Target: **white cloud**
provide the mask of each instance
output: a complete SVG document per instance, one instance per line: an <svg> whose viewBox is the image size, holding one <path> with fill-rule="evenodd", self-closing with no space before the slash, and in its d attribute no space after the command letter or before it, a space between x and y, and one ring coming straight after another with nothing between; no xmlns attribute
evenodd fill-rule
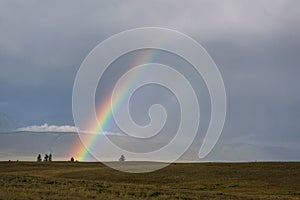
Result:
<svg viewBox="0 0 300 200"><path fill-rule="evenodd" d="M16 129L16 131L20 131L39 132L73 132L77 133L79 129L77 127L68 125L64 125L60 126L56 125L49 125L46 123L42 125L34 125L20 128ZM116 133L104 131L105 132L102 132L103 135L118 136L127 136L125 135L120 133ZM94 134L98 134L98 133L91 131L80 131L81 133Z"/></svg>
<svg viewBox="0 0 300 200"><path fill-rule="evenodd" d="M29 126L17 129L16 131L23 131L40 132L77 132L77 128L73 126L65 125L60 126L54 125L49 125L46 123L43 125L37 125Z"/></svg>

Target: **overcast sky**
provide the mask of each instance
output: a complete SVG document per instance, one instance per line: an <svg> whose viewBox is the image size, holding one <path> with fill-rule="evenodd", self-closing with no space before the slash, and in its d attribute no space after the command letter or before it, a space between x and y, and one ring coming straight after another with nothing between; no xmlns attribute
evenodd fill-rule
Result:
<svg viewBox="0 0 300 200"><path fill-rule="evenodd" d="M56 126L73 126L72 109L72 90L74 79L82 61L97 44L112 35L128 29L149 26L163 27L177 30L190 36L205 47L217 65L223 77L227 93L228 107L227 117L221 140L225 143L245 143L253 145L286 148L287 152L283 157L290 153L294 155L293 159L299 159L300 123L300 2L296 0L274 0L252 1L248 0L210 1L131 1L53 1L45 2L29 0L23 1L0 0L0 112L6 114L28 126L44 125L45 123ZM138 115L145 115L137 112L143 108L132 109ZM172 122L178 121L175 116ZM172 111L172 105L168 108Z"/></svg>

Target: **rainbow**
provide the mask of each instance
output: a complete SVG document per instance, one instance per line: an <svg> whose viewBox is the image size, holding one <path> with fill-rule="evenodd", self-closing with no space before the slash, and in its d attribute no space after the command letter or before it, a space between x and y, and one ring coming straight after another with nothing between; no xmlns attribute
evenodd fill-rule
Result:
<svg viewBox="0 0 300 200"><path fill-rule="evenodd" d="M108 130L113 120L112 107L116 109L121 105L123 101L125 96L127 95L128 89L132 87L137 79L137 78L141 78L141 74L134 74L126 80L126 84L122 85L121 91L118 91L116 103L115 101L113 105L111 102L111 95L113 94L108 94L105 98L96 108L97 119L95 123L88 126L93 134L86 134L85 139L84 145L82 142L74 144L73 143L74 147L71 152L74 157L79 161L88 161L93 158L89 152L90 149L94 149L99 145L101 145L101 136L104 132ZM155 53L149 53L147 52L142 55L139 59L135 60L131 66L137 66L142 64L149 63L154 59Z"/></svg>

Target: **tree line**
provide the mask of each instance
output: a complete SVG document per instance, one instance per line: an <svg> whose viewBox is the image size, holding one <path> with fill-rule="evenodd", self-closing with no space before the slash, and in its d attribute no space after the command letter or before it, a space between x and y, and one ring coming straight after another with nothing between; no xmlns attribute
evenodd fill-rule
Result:
<svg viewBox="0 0 300 200"><path fill-rule="evenodd" d="M48 154L45 154L44 159L43 161L46 162L51 162L52 160L52 156L51 152L48 156ZM37 158L37 162L42 162L42 158L41 154L38 154Z"/></svg>
<svg viewBox="0 0 300 200"><path fill-rule="evenodd" d="M41 161L46 162L52 162L52 154L50 153L49 155L47 154L44 155L44 159L43 160L41 154L38 154L37 158L37 162L43 162ZM77 160L75 161L74 157L71 157L69 161L72 162L77 162Z"/></svg>
<svg viewBox="0 0 300 200"><path fill-rule="evenodd" d="M46 153L43 160L41 154L38 154L37 158L37 162L43 162L41 161L46 162L52 162L52 154L50 153L49 155L47 154ZM121 155L119 159L119 162L124 162L126 160L124 155ZM75 161L74 157L71 157L69 161L72 162L77 162L77 160Z"/></svg>

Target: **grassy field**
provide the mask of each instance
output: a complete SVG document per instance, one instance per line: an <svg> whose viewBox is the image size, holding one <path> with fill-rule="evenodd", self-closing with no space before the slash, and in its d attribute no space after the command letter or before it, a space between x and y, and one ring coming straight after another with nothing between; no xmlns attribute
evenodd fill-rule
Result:
<svg viewBox="0 0 300 200"><path fill-rule="evenodd" d="M77 163L57 162L45 163L23 162L0 162L0 199L300 199L300 162L290 163L210 163L188 164L173 164L165 168L155 172L143 174L131 174L119 172L109 168L100 163ZM132 162L124 162L123 165L134 165L139 164Z"/></svg>

